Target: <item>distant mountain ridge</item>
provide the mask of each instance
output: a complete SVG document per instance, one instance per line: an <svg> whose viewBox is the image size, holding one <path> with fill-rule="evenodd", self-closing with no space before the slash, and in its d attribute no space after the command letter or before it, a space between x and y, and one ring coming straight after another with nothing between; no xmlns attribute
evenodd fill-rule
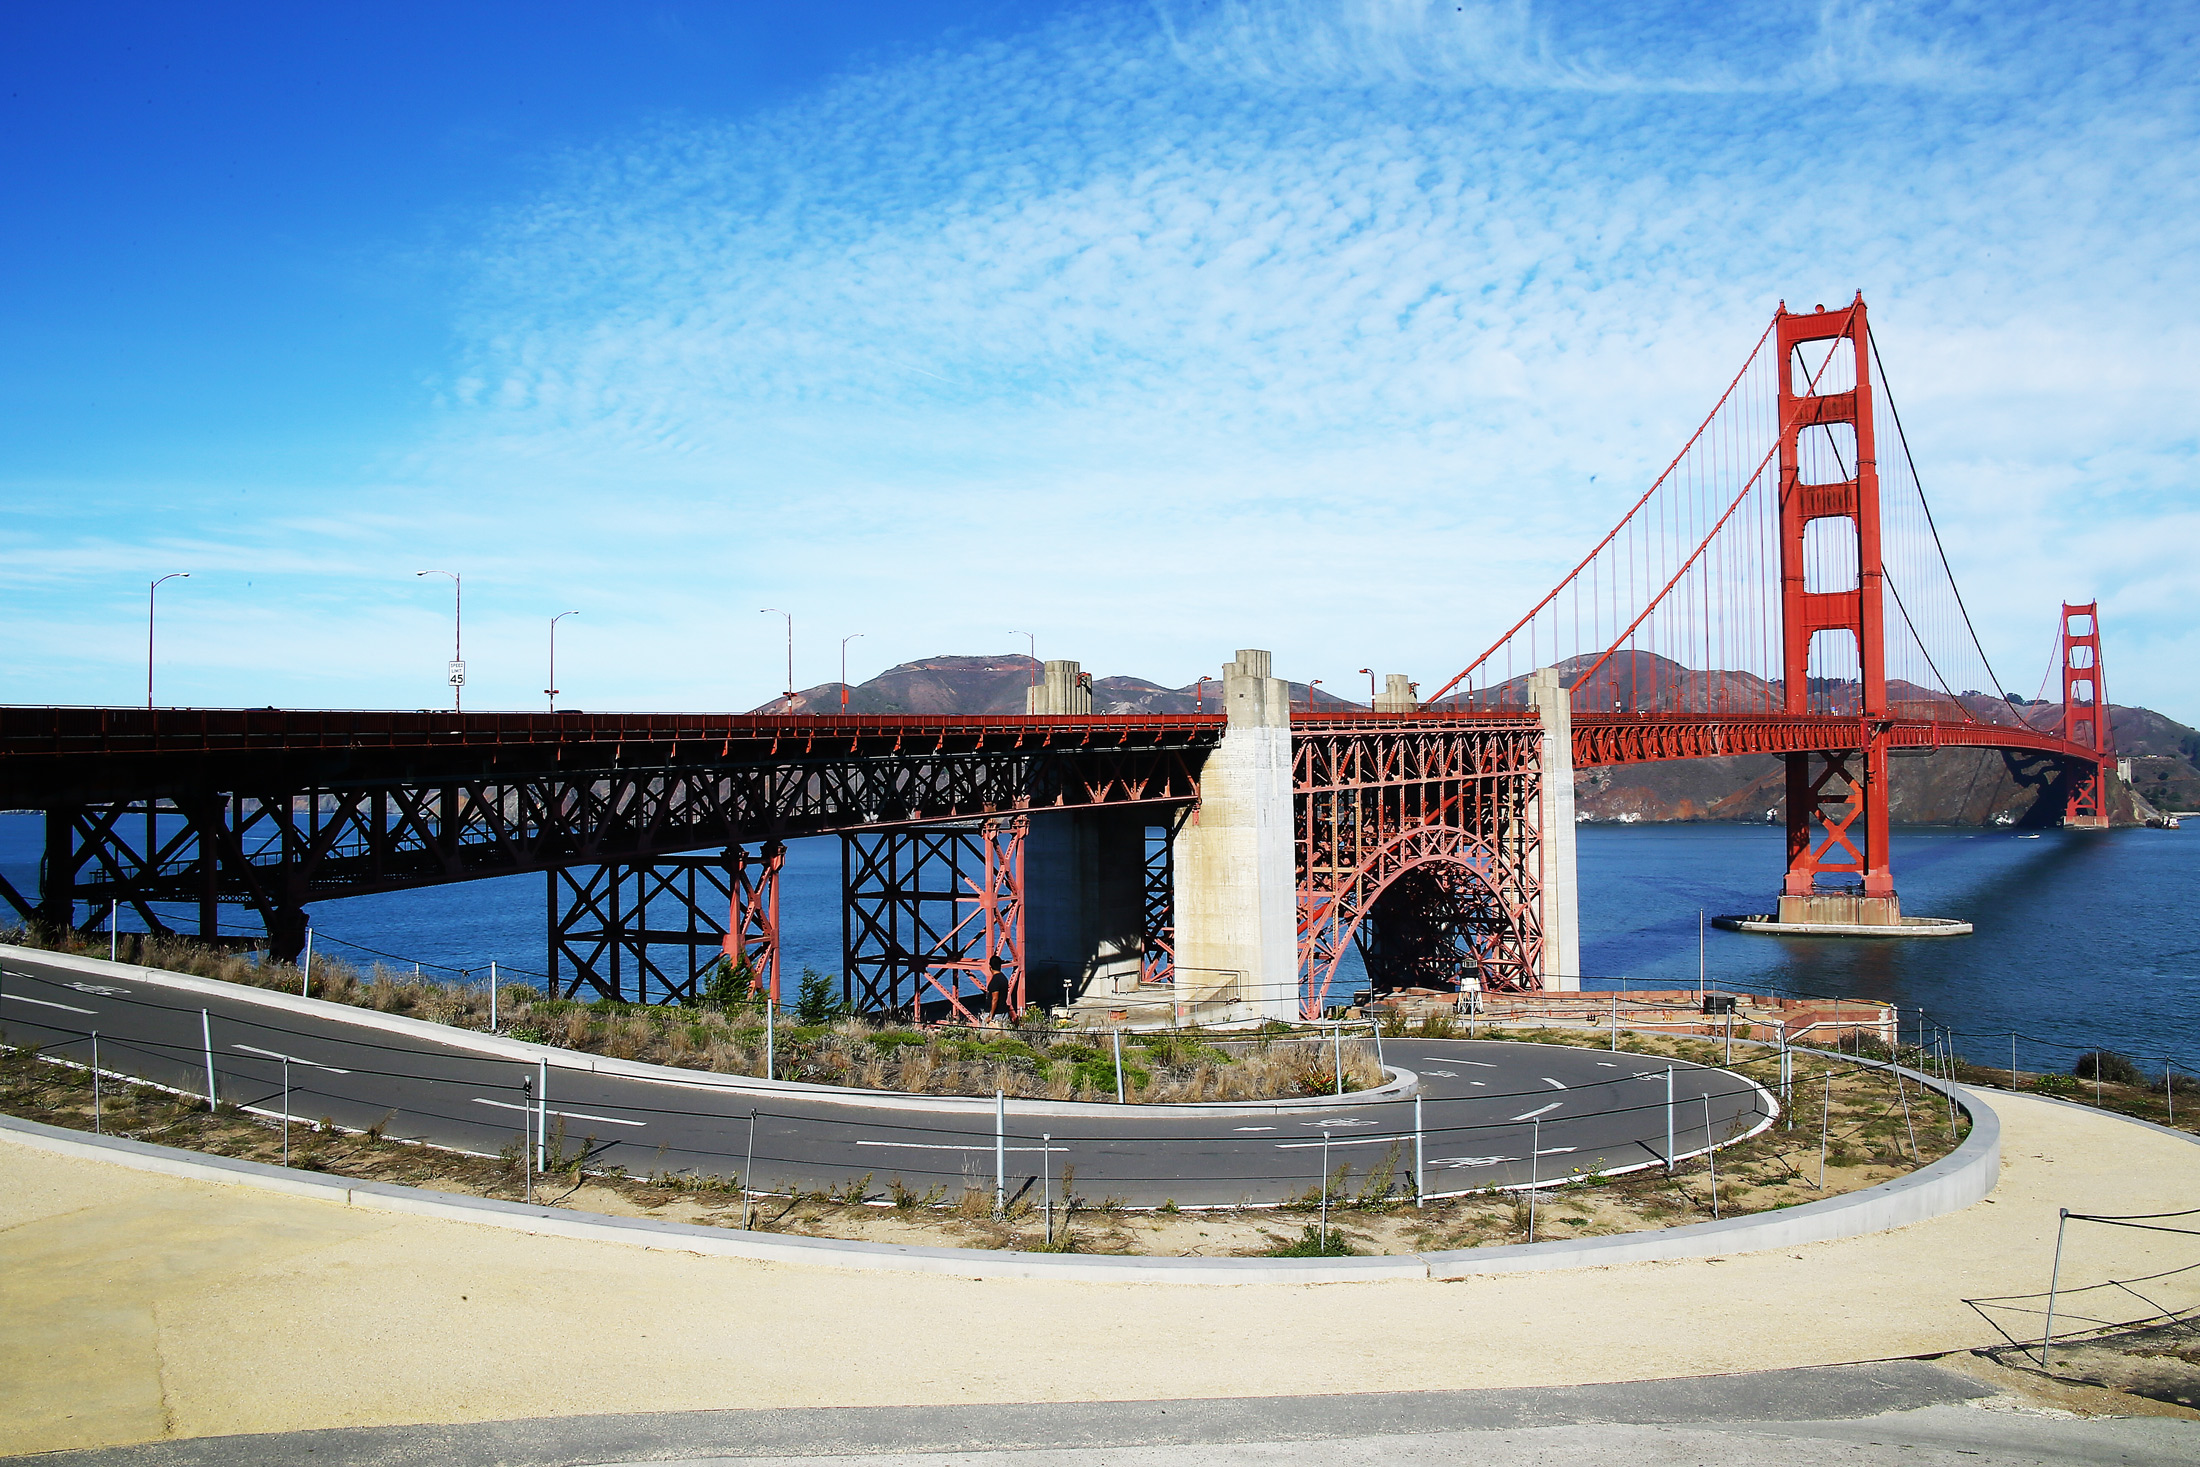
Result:
<svg viewBox="0 0 2200 1467"><path fill-rule="evenodd" d="M1781 818L1785 797L1782 761L1772 756L1739 756L1586 769L1577 774L1576 811L1583 821L1624 823L1691 821L1763 822ZM2061 794L2041 762L1979 749L1951 749L1892 761L1890 808L1896 822L1912 824L2005 825L2049 824L2060 815ZM797 691L792 711L819 714L1021 714L1040 668L1028 655L941 655L901 664L849 689L844 710L838 681ZM2118 755L2132 764L2131 786L2118 792L2114 817L2131 824L2153 811L2200 810L2200 732L2145 708L2109 706ZM1770 687L1749 673L1697 672L1644 653L1608 662L1586 693L1624 709L1636 700L1712 712L1722 705L1762 706ZM1130 675L1094 678L1094 710L1103 714L1185 713L1218 707L1219 679L1173 688ZM2010 704L1988 694L1968 692L1958 698L1904 684L1889 689L1901 704L1962 702L1978 718L2009 720ZM1343 710L1368 705L1295 681L1289 685L1295 706ZM1519 677L1493 688L1447 698L1443 706L1487 706L1487 701L1519 702ZM2051 727L2061 717L2059 704L2023 704L2022 719L2035 727ZM1854 708L1852 691L1831 683L1823 692L1836 712ZM752 712L784 712L788 701L776 697Z"/></svg>

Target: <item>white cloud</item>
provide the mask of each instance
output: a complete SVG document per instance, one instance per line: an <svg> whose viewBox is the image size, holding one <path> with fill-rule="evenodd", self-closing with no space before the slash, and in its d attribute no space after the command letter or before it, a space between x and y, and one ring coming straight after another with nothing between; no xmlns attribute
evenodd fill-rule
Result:
<svg viewBox="0 0 2200 1467"><path fill-rule="evenodd" d="M476 684L486 703L533 699L539 619L589 598L560 675L595 705L753 704L779 685L778 650L755 606L795 609L804 682L829 677L831 644L860 629L858 672L926 652L1007 649L1014 626L1097 669L1188 680L1244 645L1273 646L1285 671L1343 687L1362 663L1448 677L1601 533L1704 413L1780 296L1799 306L1867 290L1923 475L1996 663L2032 664L2059 595L2102 589L2130 695L2200 719L2175 668L2139 665L2177 638L2200 578L2154 545L2191 510L2193 350L2166 324L2193 313L2192 43L2070 10L2027 15L1853 5L1634 8L1625 19L1554 7L1364 3L1124 7L890 64L745 122L668 124L578 156L537 197L485 229L438 430L380 465L387 489L312 499L333 580L411 572L419 543L465 560L483 628ZM375 643L358 701L391 701L384 665L438 657L425 630Z"/></svg>

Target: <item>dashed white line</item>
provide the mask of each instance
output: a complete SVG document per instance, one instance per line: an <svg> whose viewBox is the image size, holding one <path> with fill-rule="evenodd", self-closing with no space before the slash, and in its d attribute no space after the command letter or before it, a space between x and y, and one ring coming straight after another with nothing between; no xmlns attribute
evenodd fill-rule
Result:
<svg viewBox="0 0 2200 1467"><path fill-rule="evenodd" d="M1545 1083L1549 1084L1563 1091L1568 1088L1565 1084L1551 1077L1542 1077Z"/></svg>
<svg viewBox="0 0 2200 1467"><path fill-rule="evenodd" d="M0 996L16 1002L57 1009L78 1014L89 1015L95 1014L94 1010L79 1007L51 1001L41 1000L13 993L5 993Z"/></svg>
<svg viewBox="0 0 2200 1467"><path fill-rule="evenodd" d="M1278 1128L1271 1126L1248 1126L1235 1128L1235 1131L1243 1133L1262 1132L1273 1132Z"/></svg>
<svg viewBox="0 0 2200 1467"><path fill-rule="evenodd" d="M591 1114L552 1109L545 1113L565 1118L613 1124L639 1128L645 1126L644 1122ZM474 1097L474 1103L513 1110L532 1111L536 1108L532 1105Z"/></svg>
<svg viewBox="0 0 2200 1467"><path fill-rule="evenodd" d="M957 1151L996 1152L996 1147L990 1144L916 1143L864 1140L858 1140L854 1144L859 1147ZM999 1149L1009 1152L1036 1152L1047 1151L1062 1153L1068 1150L1067 1146L1057 1147L1007 1146Z"/></svg>
<svg viewBox="0 0 2200 1467"><path fill-rule="evenodd" d="M1545 1106L1512 1118L1515 1121L1527 1121L1553 1110L1560 1108L1564 1102L1553 1102Z"/></svg>
<svg viewBox="0 0 2200 1467"><path fill-rule="evenodd" d="M1301 1122L1301 1126L1309 1126L1330 1129L1365 1127L1377 1125L1376 1121L1364 1119L1325 1119L1316 1121Z"/></svg>
<svg viewBox="0 0 2200 1467"><path fill-rule="evenodd" d="M351 1074L349 1070L306 1061L295 1056L288 1056L278 1052L249 1045L238 1044L231 1046L237 1050L280 1061L287 1059L290 1063L313 1069L339 1074Z"/></svg>
<svg viewBox="0 0 2200 1467"><path fill-rule="evenodd" d="M1356 1145L1402 1143L1404 1137L1391 1135L1372 1137L1334 1140L1327 1143L1329 1147L1339 1148ZM1320 1140L1285 1143L1275 1143L1275 1149L1319 1149L1325 1145Z"/></svg>

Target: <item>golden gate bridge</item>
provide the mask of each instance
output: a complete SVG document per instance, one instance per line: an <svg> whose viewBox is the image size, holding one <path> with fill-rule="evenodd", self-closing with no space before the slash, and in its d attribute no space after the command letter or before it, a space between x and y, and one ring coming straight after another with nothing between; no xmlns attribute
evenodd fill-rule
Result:
<svg viewBox="0 0 2200 1467"><path fill-rule="evenodd" d="M2115 788L2097 603L2062 603L2056 629L2060 703L2017 700L1988 664L1919 481L1859 296L1836 310L1778 311L1708 415L1608 534L1505 634L1424 699L1401 677L1365 711L1295 709L1266 652L1242 651L1223 671L1220 712L1096 716L1073 663L1052 664L1022 717L0 708L0 805L45 814L38 890L0 889L22 922L84 930L127 908L147 930L220 938L223 907L249 910L276 958L300 952L311 902L530 872L545 876L549 987L637 1001L693 998L721 955L780 993L780 881L786 840L837 835L843 850L843 993L859 1010L969 1020L1003 1009L1159 994L1211 1017L1316 1015L1335 1003L1340 959L1357 946L1373 985L1531 991L1579 986L1571 780L1582 767L1748 754L1784 759L1787 853L1774 919L1786 929L1903 928L1889 833L1889 758L1900 752L1980 747L2022 762L2067 825L2105 827Z"/></svg>

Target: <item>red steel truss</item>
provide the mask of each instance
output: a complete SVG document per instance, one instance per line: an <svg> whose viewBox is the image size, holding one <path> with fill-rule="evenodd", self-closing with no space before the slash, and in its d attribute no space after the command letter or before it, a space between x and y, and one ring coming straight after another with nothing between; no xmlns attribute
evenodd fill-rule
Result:
<svg viewBox="0 0 2200 1467"><path fill-rule="evenodd" d="M1539 806L1541 727L1533 719L1358 718L1348 716L1295 719L1293 745L1299 914L1298 935L1301 1007L1311 1017L1331 1006L1336 967L1347 945L1370 926L1392 940L1362 942L1363 952L1390 953L1409 971L1376 976L1385 986L1435 978L1455 985L1470 966L1490 990L1538 988L1542 964Z"/></svg>
<svg viewBox="0 0 2200 1467"><path fill-rule="evenodd" d="M758 854L752 855L737 846L728 851L727 864L731 873L727 928L720 947L725 959L737 971L745 969L752 975L752 991L764 993L776 1004L781 1000L781 953L779 918L780 876L785 860L785 846L778 841L766 841Z"/></svg>
<svg viewBox="0 0 2200 1467"><path fill-rule="evenodd" d="M933 826L843 837L843 997L856 1011L868 1014L905 1014L913 1020L1015 1018L1028 1002L1025 931L1024 857L1028 818L1015 816L953 826Z"/></svg>

